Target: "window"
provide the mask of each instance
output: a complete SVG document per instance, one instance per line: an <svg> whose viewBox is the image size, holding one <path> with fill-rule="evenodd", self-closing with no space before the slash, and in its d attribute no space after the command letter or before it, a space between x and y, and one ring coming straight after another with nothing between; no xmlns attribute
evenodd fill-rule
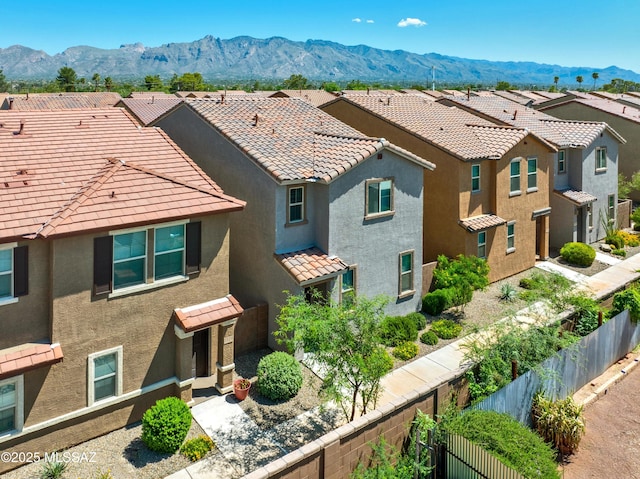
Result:
<svg viewBox="0 0 640 479"><path fill-rule="evenodd" d="M510 194L515 195L520 194L520 158L513 160L510 164Z"/></svg>
<svg viewBox="0 0 640 479"><path fill-rule="evenodd" d="M201 222L190 222L188 223L168 224L150 228L123 232L113 232L108 236L94 238L94 294L110 293L116 290L127 292L129 288L152 287L154 282L162 281L183 280L189 275L200 271L201 253ZM148 264L153 265L153 274L148 274Z"/></svg>
<svg viewBox="0 0 640 479"><path fill-rule="evenodd" d="M472 165L471 166L471 174L472 192L479 192L480 190L480 164L474 164Z"/></svg>
<svg viewBox="0 0 640 479"><path fill-rule="evenodd" d="M595 152L596 154L596 171L599 171L606 170L607 166L606 148L597 148Z"/></svg>
<svg viewBox="0 0 640 479"><path fill-rule="evenodd" d="M510 253L515 251L515 222L509 222L511 223L507 223L507 253Z"/></svg>
<svg viewBox="0 0 640 479"><path fill-rule="evenodd" d="M402 295L413 293L414 289L413 264L413 251L409 251L400 254L399 258L400 262L399 267L399 294Z"/></svg>
<svg viewBox="0 0 640 479"><path fill-rule="evenodd" d="M537 191L537 158L528 158L527 161L527 192Z"/></svg>
<svg viewBox="0 0 640 479"><path fill-rule="evenodd" d="M608 195L608 220L611 221L615 221L616 213L616 203L615 196L613 193L612 195Z"/></svg>
<svg viewBox="0 0 640 479"><path fill-rule="evenodd" d="M393 209L393 180L389 179L383 180L369 180L366 185L367 191L367 196L366 200L367 206L367 215L372 215L391 212Z"/></svg>
<svg viewBox="0 0 640 479"><path fill-rule="evenodd" d="M593 229L593 206L591 203L587 205L587 206L588 226L590 230Z"/></svg>
<svg viewBox="0 0 640 479"><path fill-rule="evenodd" d="M352 303L355 295L355 267L351 266L341 277L341 300L343 303L348 305Z"/></svg>
<svg viewBox="0 0 640 479"><path fill-rule="evenodd" d="M480 258L486 258L486 233L487 232L483 231L478 233L477 244L478 249L477 253L477 257Z"/></svg>
<svg viewBox="0 0 640 479"><path fill-rule="evenodd" d="M557 153L557 170L558 174L562 174L566 173L566 150L559 150Z"/></svg>
<svg viewBox="0 0 640 479"><path fill-rule="evenodd" d="M88 362L89 383L88 396L88 401L89 405L109 398L118 396L122 394L122 347L120 346L112 349L89 355Z"/></svg>
<svg viewBox="0 0 640 479"><path fill-rule="evenodd" d="M0 381L0 436L15 431L21 431L23 424L23 376L19 376Z"/></svg>
<svg viewBox="0 0 640 479"><path fill-rule="evenodd" d="M288 216L287 223L298 223L304 221L304 202L305 190L304 186L297 186L288 188Z"/></svg>
<svg viewBox="0 0 640 479"><path fill-rule="evenodd" d="M16 243L4 244L0 246L0 305L16 302L18 297L28 294L28 248L25 246L18 247Z"/></svg>

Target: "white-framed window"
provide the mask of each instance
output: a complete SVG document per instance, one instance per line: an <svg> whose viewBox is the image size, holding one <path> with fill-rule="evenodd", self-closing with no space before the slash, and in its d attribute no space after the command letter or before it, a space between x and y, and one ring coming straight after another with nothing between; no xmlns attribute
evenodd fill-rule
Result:
<svg viewBox="0 0 640 479"><path fill-rule="evenodd" d="M299 223L304 221L305 217L305 188L302 184L301 186L292 186L288 188L287 223Z"/></svg>
<svg viewBox="0 0 640 479"><path fill-rule="evenodd" d="M527 191L530 192L537 191L537 158L527 158Z"/></svg>
<svg viewBox="0 0 640 479"><path fill-rule="evenodd" d="M481 176L480 178L481 171L480 164L471 164L471 191L475 193L480 191L481 187Z"/></svg>
<svg viewBox="0 0 640 479"><path fill-rule="evenodd" d="M480 258L486 259L486 231L482 231L478 233L477 240L477 257Z"/></svg>
<svg viewBox="0 0 640 479"><path fill-rule="evenodd" d="M615 194L610 194L612 195L608 195L608 220L613 221L615 221L616 215L616 203Z"/></svg>
<svg viewBox="0 0 640 479"><path fill-rule="evenodd" d="M596 148L595 152L596 158L596 171L603 171L607 169L607 159L606 148L602 147L603 148Z"/></svg>
<svg viewBox="0 0 640 479"><path fill-rule="evenodd" d="M587 212L588 226L590 230L593 229L593 204L591 203L590 202L587 206Z"/></svg>
<svg viewBox="0 0 640 479"><path fill-rule="evenodd" d="M183 276L185 264L184 258L185 252L185 224L178 224L170 226L155 229L154 269L154 279L158 280L176 276Z"/></svg>
<svg viewBox="0 0 640 479"><path fill-rule="evenodd" d="M143 230L113 235L113 283L114 289L119 289L146 283L147 229Z"/></svg>
<svg viewBox="0 0 640 479"><path fill-rule="evenodd" d="M28 294L28 246L20 246L16 243L0 244L0 305L4 305L14 303L18 301L18 297Z"/></svg>
<svg viewBox="0 0 640 479"><path fill-rule="evenodd" d="M510 195L517 195L521 193L520 186L520 157L511 161L510 166Z"/></svg>
<svg viewBox="0 0 640 479"><path fill-rule="evenodd" d="M399 295L407 295L414 292L414 272L413 263L414 251L407 251L399 254Z"/></svg>
<svg viewBox="0 0 640 479"><path fill-rule="evenodd" d="M557 173L560 174L565 174L567 170L566 157L566 150L558 150L557 155Z"/></svg>
<svg viewBox="0 0 640 479"><path fill-rule="evenodd" d="M23 426L24 412L24 380L22 375L6 379L0 381L0 437L17 431L21 431Z"/></svg>
<svg viewBox="0 0 640 479"><path fill-rule="evenodd" d="M341 275L341 302L348 305L352 303L356 293L356 266L350 266L348 270Z"/></svg>
<svg viewBox="0 0 640 479"><path fill-rule="evenodd" d="M4 247L1 244L0 249L0 302L4 299L13 298L13 245Z"/></svg>
<svg viewBox="0 0 640 479"><path fill-rule="evenodd" d="M515 251L515 222L510 222L506 224L507 234L507 253L511 253Z"/></svg>
<svg viewBox="0 0 640 479"><path fill-rule="evenodd" d="M123 363L122 346L121 346L88 355L88 405L90 406L98 402L122 395L122 373Z"/></svg>
<svg viewBox="0 0 640 479"><path fill-rule="evenodd" d="M393 211L393 179L377 179L375 180L368 180L366 183L366 215L375 215L383 213L389 213Z"/></svg>

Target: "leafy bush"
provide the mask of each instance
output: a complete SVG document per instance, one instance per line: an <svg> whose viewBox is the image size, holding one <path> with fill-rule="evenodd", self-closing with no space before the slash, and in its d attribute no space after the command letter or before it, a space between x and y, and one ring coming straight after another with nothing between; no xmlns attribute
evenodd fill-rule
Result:
<svg viewBox="0 0 640 479"><path fill-rule="evenodd" d="M142 440L149 449L161 453L173 453L178 450L185 438L191 425L192 417L189 407L181 400L175 397L168 397L158 401L144 413L142 420Z"/></svg>
<svg viewBox="0 0 640 479"><path fill-rule="evenodd" d="M458 337L462 331L462 325L457 323L452 320L446 319L442 319L432 323L430 331L432 331L438 338L443 339L452 339Z"/></svg>
<svg viewBox="0 0 640 479"><path fill-rule="evenodd" d="M469 285L472 290L483 289L487 287L489 283L488 277L489 271L489 267L486 260L472 256L458 255L454 260L450 259L441 254L438 258L438 264L434 271L434 288L439 289L457 287L464 283Z"/></svg>
<svg viewBox="0 0 640 479"><path fill-rule="evenodd" d="M634 209L631 215L630 214L630 219L632 220L634 224L639 225L640 225L640 207Z"/></svg>
<svg viewBox="0 0 640 479"><path fill-rule="evenodd" d="M631 321L637 322L640 318L640 291L637 286L633 286L625 290L619 292L614 295L612 304L611 315L613 317L625 310L629 310Z"/></svg>
<svg viewBox="0 0 640 479"><path fill-rule="evenodd" d="M583 406L575 403L571 395L562 400L553 401L545 397L541 392L533 397L532 412L532 418L534 427L543 439L558 449L560 453L565 455L572 454L577 448L585 431L585 424L583 414Z"/></svg>
<svg viewBox="0 0 640 479"><path fill-rule="evenodd" d="M442 289L438 289L432 292L427 293L423 298L422 303L422 310L428 314L434 316L441 314L445 310L449 308L453 305L453 288L444 288Z"/></svg>
<svg viewBox="0 0 640 479"><path fill-rule="evenodd" d="M621 248L623 249L614 249L610 252L614 255L619 256L626 257L626 253L625 249Z"/></svg>
<svg viewBox="0 0 640 479"><path fill-rule="evenodd" d="M214 448L214 443L210 437L206 435L200 435L199 437L191 439L185 442L180 449L180 452L186 457L193 462L198 461Z"/></svg>
<svg viewBox="0 0 640 479"><path fill-rule="evenodd" d="M511 467L527 478L546 479L560 479L560 474L557 469L554 450L547 444L534 432L521 424L507 414L490 411L474 410L469 410L443 422L443 426L446 431L461 435L470 441L481 446L499 459L505 464Z"/></svg>
<svg viewBox="0 0 640 479"><path fill-rule="evenodd" d="M67 463L63 462L50 462L48 461L43 464L42 470L40 474L40 479L57 479L61 478L63 474L67 467Z"/></svg>
<svg viewBox="0 0 640 479"><path fill-rule="evenodd" d="M400 344L394 348L392 352L393 356L401 360L408 360L414 358L418 353L418 345L411 341L407 341Z"/></svg>
<svg viewBox="0 0 640 479"><path fill-rule="evenodd" d="M591 265L595 259L596 254L593 248L586 244L578 242L568 242L560 249L560 254L564 260L571 264L587 267Z"/></svg>
<svg viewBox="0 0 640 479"><path fill-rule="evenodd" d="M380 325L380 334L383 344L390 346L396 346L406 341L415 341L418 336L418 331L416 321L412 318L408 316L386 316Z"/></svg>
<svg viewBox="0 0 640 479"><path fill-rule="evenodd" d="M272 400L286 400L296 396L302 386L303 378L301 368L299 362L292 356L284 352L279 351L268 354L260 360L257 369L257 385L259 393Z"/></svg>
<svg viewBox="0 0 640 479"><path fill-rule="evenodd" d="M508 302L514 302L517 298L517 291L510 283L505 283L501 285L500 300Z"/></svg>
<svg viewBox="0 0 640 479"><path fill-rule="evenodd" d="M424 315L418 312L412 312L414 313L409 313L406 317L411 319L415 322L417 330L419 331L425 328L426 324L426 319Z"/></svg>
<svg viewBox="0 0 640 479"><path fill-rule="evenodd" d="M605 236L604 242L615 247L615 249L620 249L624 248L625 242L624 237L618 232L615 233L610 235Z"/></svg>
<svg viewBox="0 0 640 479"><path fill-rule="evenodd" d="M620 230L618 234L623 238L625 246L634 247L640 246L640 239L638 235L622 230Z"/></svg>
<svg viewBox="0 0 640 479"><path fill-rule="evenodd" d="M425 344L430 345L436 345L439 340L438 336L432 331L430 330L425 332L420 336L420 341Z"/></svg>
<svg viewBox="0 0 640 479"><path fill-rule="evenodd" d="M569 300L575 311L574 328L574 332L580 336L585 336L589 334L593 331L598 328L598 317L600 310L599 304L595 299L582 295L575 295Z"/></svg>
<svg viewBox="0 0 640 479"><path fill-rule="evenodd" d="M520 293L519 296L522 300L529 302L534 302L543 299L549 301L554 308L558 311L562 311L566 309L565 298L572 286L572 282L562 275L557 273L544 273L540 271L535 271L527 278L520 279L520 286L527 290Z"/></svg>

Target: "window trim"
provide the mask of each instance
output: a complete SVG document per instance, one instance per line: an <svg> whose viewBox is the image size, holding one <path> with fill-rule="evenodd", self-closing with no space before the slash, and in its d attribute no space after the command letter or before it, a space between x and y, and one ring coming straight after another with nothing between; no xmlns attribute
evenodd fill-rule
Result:
<svg viewBox="0 0 640 479"><path fill-rule="evenodd" d="M339 300L342 304L344 297L345 293L352 293L355 297L357 289L357 265L348 265L347 271L340 276L340 296ZM352 272L352 288L344 290L344 284L343 279L346 272Z"/></svg>
<svg viewBox="0 0 640 479"><path fill-rule="evenodd" d="M616 217L616 196L615 194L611 194L609 195L608 196L608 205L607 203L608 210L609 220L613 220L615 223Z"/></svg>
<svg viewBox="0 0 640 479"><path fill-rule="evenodd" d="M297 184L288 186L286 193L287 197L286 226L305 224L307 223L306 210L306 196L307 190L306 185ZM294 189L302 189L302 199L300 203L291 203L291 191ZM291 206L301 205L301 220L291 220Z"/></svg>
<svg viewBox="0 0 640 479"><path fill-rule="evenodd" d="M516 221L510 221L506 223L506 247L507 245L506 253L509 254L515 252L516 248L515 243L515 227ZM509 232L509 228L512 228L512 232L510 235ZM512 241L513 246L509 246L510 240Z"/></svg>
<svg viewBox="0 0 640 479"><path fill-rule="evenodd" d="M153 256L153 262L152 266L153 270L153 282L163 281L169 279L177 277L184 277L186 268L186 250L187 246L186 235L186 223L180 223L167 226L154 227L153 236L153 243L154 247ZM157 250L157 242L158 238L157 231L160 229L169 228L176 226L182 226L183 246L180 248L159 252ZM158 256L166 255L172 253L178 252L178 251L182 252L181 273L176 275L172 275L167 277L158 279L156 275L156 271L157 267L156 264Z"/></svg>
<svg viewBox="0 0 640 479"><path fill-rule="evenodd" d="M595 169L596 173L605 172L607 169L607 151L606 147L597 147L595 150ZM604 154L604 158L600 158L601 152ZM599 165L602 160L603 162L603 166Z"/></svg>
<svg viewBox="0 0 640 479"><path fill-rule="evenodd" d="M477 193L481 191L481 164L479 163L472 163L471 166L471 193ZM474 170L477 166L477 175L474 175ZM477 188L474 188L474 181L478 182L477 183Z"/></svg>
<svg viewBox="0 0 640 479"><path fill-rule="evenodd" d="M487 258L486 251L486 230L484 231L479 231L477 237L477 257L480 258L485 259ZM483 248L485 254L481 255L480 254L480 249ZM481 235L483 235L483 241L481 241Z"/></svg>
<svg viewBox="0 0 640 479"><path fill-rule="evenodd" d="M7 437L17 433L21 432L24 426L24 375L20 375L0 380L0 387L11 383L15 384L15 402L13 406L14 408L14 429L5 431L0 431L0 438Z"/></svg>
<svg viewBox="0 0 640 479"><path fill-rule="evenodd" d="M415 257L415 250L407 250L399 253L398 272L398 297L401 298L407 297L415 294L415 267L414 263ZM405 273L402 269L403 264L403 257L408 256L406 255L410 255L411 259L411 270ZM410 274L410 289L403 290L402 281L404 275Z"/></svg>
<svg viewBox="0 0 640 479"><path fill-rule="evenodd" d="M588 203L586 206L587 218L587 222L589 231L593 231L593 203Z"/></svg>
<svg viewBox="0 0 640 479"><path fill-rule="evenodd" d="M149 254L150 256L149 245L150 242L149 237L149 227L140 227L131 229L123 230L119 232L110 232L110 236L112 236L112 285L113 291L120 291L132 288L136 288L145 284L148 282ZM140 233L144 231L145 241L145 251L143 256L132 257L124 260L115 260L115 237L131 234ZM143 275L142 282L134 284L129 286L119 287L116 288L115 283L115 264L127 261L135 260L143 258Z"/></svg>
<svg viewBox="0 0 640 479"><path fill-rule="evenodd" d="M567 157L567 150L565 149L559 149L557 155L557 173L560 174L566 174L567 170L567 163L566 165ZM562 159L560 159L560 155L562 155ZM562 164L562 169L561 167Z"/></svg>
<svg viewBox="0 0 640 479"><path fill-rule="evenodd" d="M531 157L527 159L527 193L535 192L538 191L538 161L537 157ZM535 170L532 172L529 171L529 167L532 161L535 163ZM533 176L535 182L535 186L530 186L530 181Z"/></svg>
<svg viewBox="0 0 640 479"><path fill-rule="evenodd" d="M394 177L381 178L369 179L365 181L365 218L368 219L389 216L395 214L394 205L395 193L394 195L395 187L395 181ZM370 185L375 184L379 184L386 181L390 181L390 210L380 211L380 194L381 190L379 188L378 203L378 212L369 213L369 201L370 197L369 193Z"/></svg>
<svg viewBox="0 0 640 479"><path fill-rule="evenodd" d="M518 157L519 158L512 159L509 164L510 172L509 197L521 195L521 166L520 161L521 163L522 158ZM517 175L513 175L513 165L517 163L518 171ZM517 177L518 189L516 190L513 189L513 182Z"/></svg>
<svg viewBox="0 0 640 479"><path fill-rule="evenodd" d="M0 244L0 251L11 250L10 256L11 266L9 273L3 273L9 277L11 290L10 295L0 298L0 306L15 303L19 301L19 297L28 295L28 269L29 265L28 258L28 246L18 246L18 242Z"/></svg>
<svg viewBox="0 0 640 479"><path fill-rule="evenodd" d="M91 406L112 400L113 398L121 396L123 391L123 347L122 345L94 353L88 354L88 367L87 372L88 376L87 383L87 405ZM95 374L95 359L105 356L115 354L116 356L115 391L114 395L103 398L99 400L95 400L95 383L96 379Z"/></svg>

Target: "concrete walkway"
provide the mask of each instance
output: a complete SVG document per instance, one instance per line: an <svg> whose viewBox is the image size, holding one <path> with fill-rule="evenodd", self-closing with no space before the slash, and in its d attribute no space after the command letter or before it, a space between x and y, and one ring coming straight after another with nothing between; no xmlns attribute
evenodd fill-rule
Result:
<svg viewBox="0 0 640 479"><path fill-rule="evenodd" d="M283 425L284 435L279 438L276 431L270 434L263 432L240 407L233 395L215 397L192 408L194 418L212 438L221 452L173 474L167 479L236 479L290 452L283 444L282 437L292 434L310 422L321 424L326 421L321 410L311 411ZM456 377L471 365L465 363L461 345L469 340L467 336L393 371L384 377L381 383L383 393L377 403L378 407L408 393L421 383L426 385L432 382L435 387L447 379ZM591 293L598 299L608 296L640 277L640 254L621 261L611 261L612 265L605 270L590 277L576 273L570 269L547 262L539 262L536 266L544 270L560 273L577 283L578 287ZM515 315L515 320L524 324L533 322L541 313L541 304L535 304ZM619 366L614 365L610 375L621 375Z"/></svg>

